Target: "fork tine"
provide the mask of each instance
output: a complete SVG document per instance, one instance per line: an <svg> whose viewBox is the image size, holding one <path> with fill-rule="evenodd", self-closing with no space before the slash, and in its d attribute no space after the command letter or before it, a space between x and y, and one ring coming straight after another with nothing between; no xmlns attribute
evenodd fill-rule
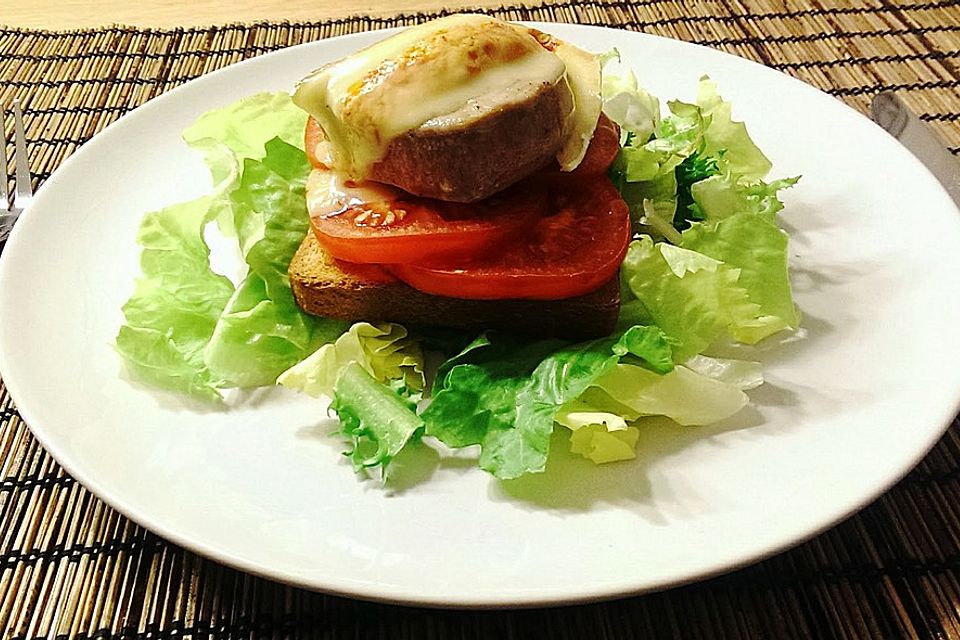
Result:
<svg viewBox="0 0 960 640"><path fill-rule="evenodd" d="M3 122L4 111L0 110L0 214L4 213L9 211L8 188L8 182L9 178L7 170L6 141Z"/></svg>
<svg viewBox="0 0 960 640"><path fill-rule="evenodd" d="M14 207L21 210L26 206L28 201L33 195L26 145L26 139L22 115L19 100L14 99L13 104L15 139L15 177L16 185Z"/></svg>

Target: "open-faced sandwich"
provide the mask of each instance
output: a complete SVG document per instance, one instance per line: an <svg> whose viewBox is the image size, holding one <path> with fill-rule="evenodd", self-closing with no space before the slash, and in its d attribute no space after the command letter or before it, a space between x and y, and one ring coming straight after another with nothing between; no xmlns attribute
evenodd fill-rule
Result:
<svg viewBox="0 0 960 640"><path fill-rule="evenodd" d="M211 194L146 215L140 230L142 276L124 310L116 347L141 380L215 401L244 402L244 394L223 396L225 390L279 384L332 402L317 404L317 420L335 411L356 467L384 467L412 442L439 442L452 449L479 445L478 465L501 479L545 470L556 425L568 428L570 449L598 463L631 458L644 421L660 415L687 426L727 419L749 402L745 391L763 382L759 366L740 348L799 325L787 271L787 236L778 224L779 192L796 179L763 182L771 166L708 78L701 78L695 101L661 103L639 86L633 73L605 73L616 52L599 57L535 29L478 15L456 15L409 29L312 72L289 93L259 93L205 114L183 134L188 143L203 152L215 181ZM209 239L216 239L239 264L213 268ZM432 381L425 374L424 351L430 349L444 357Z"/></svg>
<svg viewBox="0 0 960 640"><path fill-rule="evenodd" d="M289 274L297 303L310 314L354 320L382 320L473 329L507 329L570 337L595 337L611 333L619 307L618 271L632 234L628 208L606 173L619 148L619 130L601 113L600 62L596 56L534 29L479 15L456 15L414 27L317 70L298 85L293 101L310 114L304 146L314 168L306 186L312 230L291 263Z"/></svg>

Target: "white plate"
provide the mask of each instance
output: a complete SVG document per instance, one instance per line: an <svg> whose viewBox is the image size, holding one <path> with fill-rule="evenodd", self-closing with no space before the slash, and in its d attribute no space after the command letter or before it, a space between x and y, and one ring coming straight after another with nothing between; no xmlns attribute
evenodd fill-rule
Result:
<svg viewBox="0 0 960 640"><path fill-rule="evenodd" d="M693 98L699 75L712 75L782 176L804 174L800 185L786 194L795 290L804 318L803 337L762 348L768 383L750 394L754 404L728 423L708 428L655 427L643 430L635 462L602 467L559 453L545 475L500 484L461 458L439 462L427 455L400 471L400 490L356 479L317 402L280 389L248 394L226 412L205 408L127 381L111 345L138 268L135 235L142 212L204 193L209 181L201 160L180 141L180 132L203 112L260 90L286 90L308 70L383 37L372 33L321 41L267 55L198 79L139 108L85 145L49 179L10 239L0 262L0 371L23 416L47 449L84 485L138 523L187 548L244 570L310 588L373 599L437 605L525 605L579 601L664 588L744 565L813 535L871 501L912 467L939 438L960 401L960 212L921 164L872 123L830 97L768 68L706 48L629 32L572 26L540 26L594 51L616 45L647 87L662 98Z"/></svg>

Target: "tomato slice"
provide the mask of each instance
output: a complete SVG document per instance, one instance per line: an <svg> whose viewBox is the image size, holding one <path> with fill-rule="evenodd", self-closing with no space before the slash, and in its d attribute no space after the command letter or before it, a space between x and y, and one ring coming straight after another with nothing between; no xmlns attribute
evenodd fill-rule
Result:
<svg viewBox="0 0 960 640"><path fill-rule="evenodd" d="M396 282L397 278L383 266L375 264L355 263L335 259L334 262L339 269L347 274L363 280L384 284L388 284Z"/></svg>
<svg viewBox="0 0 960 640"><path fill-rule="evenodd" d="M620 131L618 126L605 115L601 113L591 141L581 162L571 173L571 175L595 175L605 173L618 154L620 147Z"/></svg>
<svg viewBox="0 0 960 640"><path fill-rule="evenodd" d="M314 169L307 184L307 203L313 230L318 240L334 258L350 262L383 264L404 263L443 264L483 254L523 233L541 217L546 203L546 187L526 188L515 187L477 203L451 203L413 196L393 187L376 183L356 183L344 180L331 170Z"/></svg>
<svg viewBox="0 0 960 640"><path fill-rule="evenodd" d="M594 291L616 274L625 256L631 233L629 209L607 176L601 175L576 177L569 173L565 181L551 180L550 214L542 217L526 236L520 238L497 254L455 267L435 268L413 264L396 264L388 267L399 279L424 292L442 296L470 299L531 299L548 300L569 298Z"/></svg>

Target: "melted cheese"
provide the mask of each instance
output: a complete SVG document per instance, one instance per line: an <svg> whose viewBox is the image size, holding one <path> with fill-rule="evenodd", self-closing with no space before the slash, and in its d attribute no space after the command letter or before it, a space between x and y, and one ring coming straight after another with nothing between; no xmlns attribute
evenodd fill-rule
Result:
<svg viewBox="0 0 960 640"><path fill-rule="evenodd" d="M586 153L602 109L601 86L601 66L598 58L594 55L564 42L558 42L554 53L565 63L568 83L573 94L574 110L567 122L564 134L564 143L557 155L558 162L562 170L571 171L579 165Z"/></svg>
<svg viewBox="0 0 960 640"><path fill-rule="evenodd" d="M373 203L386 203L395 201L404 194L399 189L375 182L355 182L345 179L343 175L333 171L321 170L313 170L309 176L306 184L307 208L311 217L323 217L341 214L352 208Z"/></svg>
<svg viewBox="0 0 960 640"><path fill-rule="evenodd" d="M558 157L564 169L572 169L582 158L599 114L599 64L592 74L590 60L596 63L596 57L566 44L551 41L549 48L538 34L526 28L481 15L460 14L416 26L343 59L316 70L298 84L293 101L319 121L329 143L325 151L333 168L356 180L367 177L370 167L384 156L391 140L422 125L458 112L489 95L514 90L519 93L539 84L565 83L573 97L565 131L566 141Z"/></svg>

